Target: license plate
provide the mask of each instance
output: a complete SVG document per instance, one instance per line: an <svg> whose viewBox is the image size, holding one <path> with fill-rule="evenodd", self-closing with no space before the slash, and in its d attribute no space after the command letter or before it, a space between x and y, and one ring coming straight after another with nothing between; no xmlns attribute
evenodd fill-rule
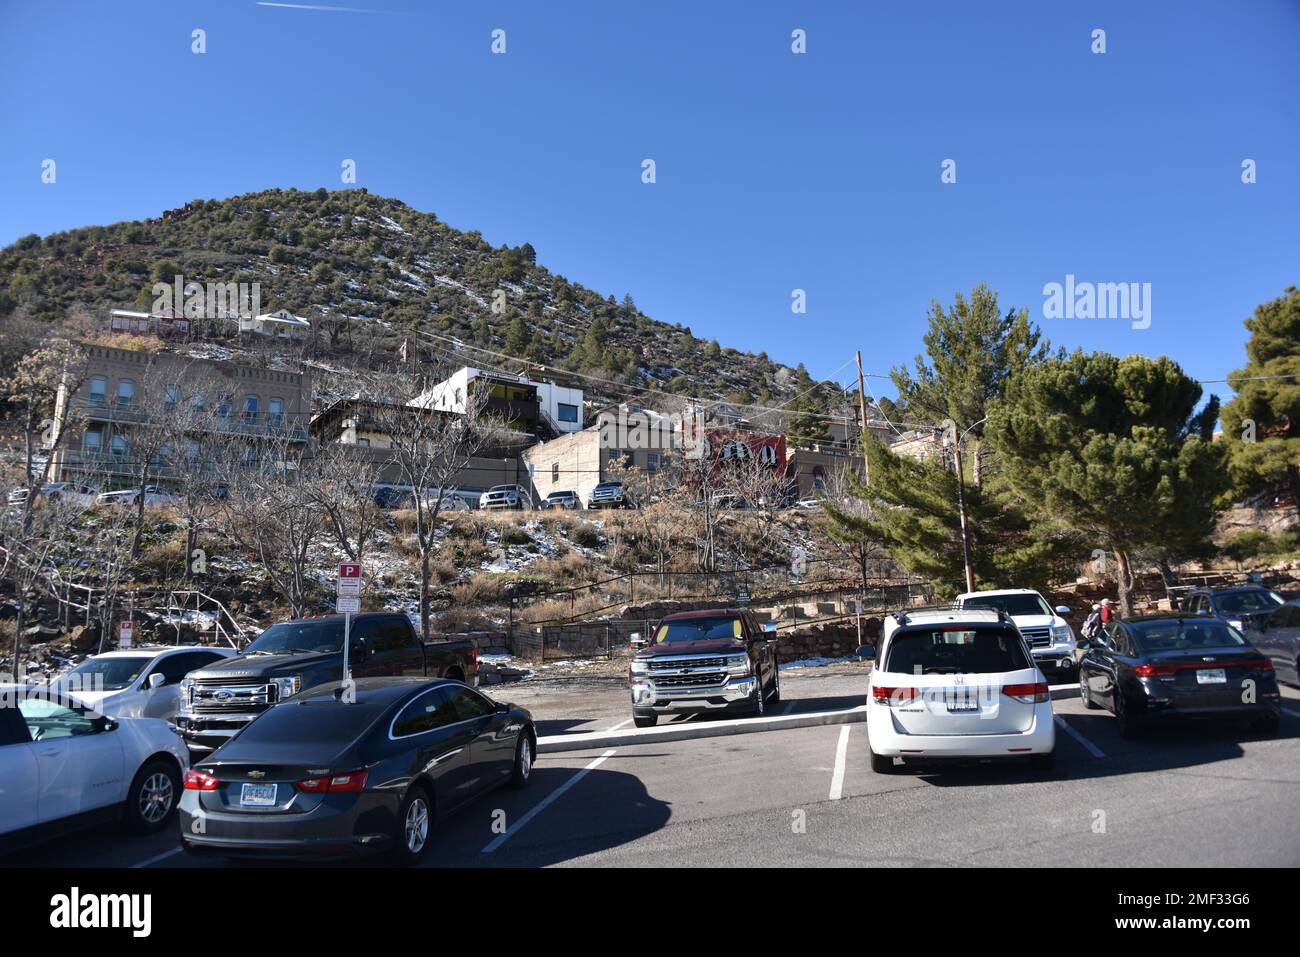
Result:
<svg viewBox="0 0 1300 957"><path fill-rule="evenodd" d="M950 713L971 713L980 711L980 706L978 692L971 691L955 694L949 693L945 698L946 710Z"/></svg>
<svg viewBox="0 0 1300 957"><path fill-rule="evenodd" d="M1226 669L1201 669L1197 671L1197 680L1198 684L1226 684Z"/></svg>
<svg viewBox="0 0 1300 957"><path fill-rule="evenodd" d="M241 806L272 806L276 804L277 784L264 784L244 783L241 787L240 802Z"/></svg>

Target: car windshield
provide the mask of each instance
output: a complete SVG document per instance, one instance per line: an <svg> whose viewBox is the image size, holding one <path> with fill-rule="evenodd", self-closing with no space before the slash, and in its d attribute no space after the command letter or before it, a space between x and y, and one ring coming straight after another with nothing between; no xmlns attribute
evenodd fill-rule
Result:
<svg viewBox="0 0 1300 957"><path fill-rule="evenodd" d="M84 691L88 692L120 690L132 685L148 666L152 658L144 656L92 657L59 678L54 684L60 689L67 692Z"/></svg>
<svg viewBox="0 0 1300 957"><path fill-rule="evenodd" d="M933 629L896 632L890 641L884 671L916 675L974 673L1003 673L1031 668L1021 637L1016 631L1003 627L973 627L956 625Z"/></svg>
<svg viewBox="0 0 1300 957"><path fill-rule="evenodd" d="M268 629L247 647L244 654L285 654L311 652L320 653L341 652L344 621L340 618L277 623Z"/></svg>
<svg viewBox="0 0 1300 957"><path fill-rule="evenodd" d="M1274 591L1256 590L1224 593L1216 596L1215 601L1217 607L1220 612L1226 614L1236 614L1270 610L1282 604L1284 599Z"/></svg>
<svg viewBox="0 0 1300 957"><path fill-rule="evenodd" d="M498 485L500 486L495 486L489 489L489 492L495 492L516 491L518 487L513 485Z"/></svg>
<svg viewBox="0 0 1300 957"><path fill-rule="evenodd" d="M739 642L743 641L743 626L740 618L731 616L680 619L661 623L655 635L655 644L668 644L721 639L731 639Z"/></svg>
<svg viewBox="0 0 1300 957"><path fill-rule="evenodd" d="M1182 619L1144 623L1133 623L1129 625L1136 636L1140 649L1150 652L1188 650L1217 647L1241 647L1247 644L1243 636L1230 626L1213 619Z"/></svg>
<svg viewBox="0 0 1300 957"><path fill-rule="evenodd" d="M961 605L962 609L980 609L999 610L1012 617L1042 615L1049 616L1054 613L1041 596L1036 593L1018 593L1014 594L988 595L976 595L963 599Z"/></svg>

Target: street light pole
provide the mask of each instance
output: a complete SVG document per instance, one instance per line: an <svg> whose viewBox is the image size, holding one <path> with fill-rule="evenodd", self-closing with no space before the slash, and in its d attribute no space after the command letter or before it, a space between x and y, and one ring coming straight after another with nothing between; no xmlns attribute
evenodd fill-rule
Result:
<svg viewBox="0 0 1300 957"><path fill-rule="evenodd" d="M956 423L949 419L945 423L950 429L955 460L959 512L959 516L965 583L967 592L973 592L975 588L973 569L971 559L967 515L964 491L964 475L961 454L961 443L967 433L988 419L986 415L958 435Z"/></svg>

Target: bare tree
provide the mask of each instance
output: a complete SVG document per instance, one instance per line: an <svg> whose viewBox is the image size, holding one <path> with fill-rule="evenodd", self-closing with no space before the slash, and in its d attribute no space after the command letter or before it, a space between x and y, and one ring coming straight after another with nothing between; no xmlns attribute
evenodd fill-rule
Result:
<svg viewBox="0 0 1300 957"><path fill-rule="evenodd" d="M326 533L352 562L362 563L383 524L383 512L375 496L375 485L381 475L379 465L368 450L340 443L324 443L316 449L305 470L306 491L323 514Z"/></svg>
<svg viewBox="0 0 1300 957"><path fill-rule="evenodd" d="M67 340L55 339L48 341L20 359L10 386L9 401L19 407L23 446L22 488L26 491L23 506L23 527L28 526L47 468L37 468L38 449L47 462L64 443L71 414L71 402L65 399L76 391L84 374L85 353ZM62 386L65 401L60 404L55 401Z"/></svg>
<svg viewBox="0 0 1300 957"><path fill-rule="evenodd" d="M422 637L429 640L431 560L437 547L436 528L445 497L474 457L502 438L503 431L499 421L485 413L488 396L483 390L464 396L465 414L434 410L417 403L422 391L420 384L408 376L388 374L376 377L368 393L378 399L365 406L375 431L387 435L389 443L390 466L412 490L416 543L420 564L420 614Z"/></svg>

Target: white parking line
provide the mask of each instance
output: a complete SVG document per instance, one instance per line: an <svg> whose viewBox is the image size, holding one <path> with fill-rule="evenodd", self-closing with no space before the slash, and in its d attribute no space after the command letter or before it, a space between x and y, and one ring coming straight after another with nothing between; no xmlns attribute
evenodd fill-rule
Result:
<svg viewBox="0 0 1300 957"><path fill-rule="evenodd" d="M840 730L837 746L835 764L833 772L829 796L829 800L839 800L842 795L845 772L848 739L851 725L843 725Z"/></svg>
<svg viewBox="0 0 1300 957"><path fill-rule="evenodd" d="M1105 758L1106 756L1104 752L1065 721L1060 715L1055 715L1055 721L1058 726L1077 741L1096 758Z"/></svg>
<svg viewBox="0 0 1300 957"><path fill-rule="evenodd" d="M504 833L499 835L483 848L481 853L486 854L492 853L511 837L520 831L538 814L561 796L581 779L615 753L617 749L609 749L576 773L531 809Z"/></svg>
<svg viewBox="0 0 1300 957"><path fill-rule="evenodd" d="M182 849L178 847L154 856L130 866L131 869L145 868L175 855L182 853Z"/></svg>
<svg viewBox="0 0 1300 957"><path fill-rule="evenodd" d="M605 730L605 733L616 731L633 722L633 718L629 718Z"/></svg>

